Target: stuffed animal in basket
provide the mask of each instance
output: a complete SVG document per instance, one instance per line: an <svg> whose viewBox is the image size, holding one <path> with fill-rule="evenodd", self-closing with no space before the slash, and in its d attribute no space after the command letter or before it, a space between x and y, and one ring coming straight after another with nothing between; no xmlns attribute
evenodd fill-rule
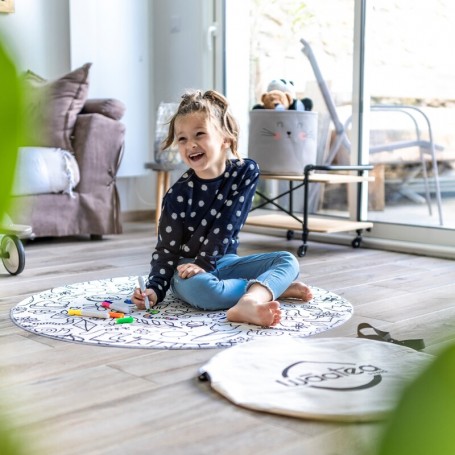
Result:
<svg viewBox="0 0 455 455"><path fill-rule="evenodd" d="M281 111L288 110L290 106L293 101L291 94L280 90L272 90L262 94L261 99L261 103L254 106L253 105L253 109L266 109L277 110Z"/></svg>
<svg viewBox="0 0 455 455"><path fill-rule="evenodd" d="M307 98L297 99L294 85L293 81L285 79L273 79L269 84L267 88L267 92L278 90L291 95L292 100L288 108L289 110L306 111L311 111L313 107L313 103L311 99Z"/></svg>

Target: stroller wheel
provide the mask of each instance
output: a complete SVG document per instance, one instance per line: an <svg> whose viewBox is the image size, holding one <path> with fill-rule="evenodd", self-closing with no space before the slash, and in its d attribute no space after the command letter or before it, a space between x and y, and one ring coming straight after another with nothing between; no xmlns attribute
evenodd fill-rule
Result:
<svg viewBox="0 0 455 455"><path fill-rule="evenodd" d="M4 265L6 269L11 275L15 275L20 274L23 270L25 266L25 253L24 248L22 243L17 236L13 235L5 235L1 241L1 257Z"/></svg>

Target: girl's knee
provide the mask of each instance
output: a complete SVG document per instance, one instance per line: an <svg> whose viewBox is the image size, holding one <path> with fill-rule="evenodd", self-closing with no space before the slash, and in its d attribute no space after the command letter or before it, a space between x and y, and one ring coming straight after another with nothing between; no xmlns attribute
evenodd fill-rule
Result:
<svg viewBox="0 0 455 455"><path fill-rule="evenodd" d="M226 309L232 306L231 302L226 302L224 294L222 291L222 284L217 278L210 274L198 274L188 279L174 278L173 283L173 289L175 294L180 298L192 306L199 309L206 310L221 310Z"/></svg>
<svg viewBox="0 0 455 455"><path fill-rule="evenodd" d="M300 266L298 261L296 257L291 253L287 251L284 251L280 252L280 258L294 270L296 274L298 274L300 270Z"/></svg>

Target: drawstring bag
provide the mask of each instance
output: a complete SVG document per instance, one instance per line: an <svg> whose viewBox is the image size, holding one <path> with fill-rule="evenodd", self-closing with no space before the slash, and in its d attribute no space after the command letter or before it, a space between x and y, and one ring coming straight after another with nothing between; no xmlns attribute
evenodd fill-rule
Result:
<svg viewBox="0 0 455 455"><path fill-rule="evenodd" d="M200 379L209 380L212 388L239 406L266 412L326 421L369 421L382 419L393 409L403 388L432 360L433 356L397 344L360 338L339 338L294 339L270 339L254 341L232 347L219 353L200 369Z"/></svg>
<svg viewBox="0 0 455 455"><path fill-rule="evenodd" d="M248 156L257 162L262 173L267 174L296 175L303 175L304 169L307 164L316 164L318 125L318 113L308 111L279 111L263 109L251 110L250 113Z"/></svg>

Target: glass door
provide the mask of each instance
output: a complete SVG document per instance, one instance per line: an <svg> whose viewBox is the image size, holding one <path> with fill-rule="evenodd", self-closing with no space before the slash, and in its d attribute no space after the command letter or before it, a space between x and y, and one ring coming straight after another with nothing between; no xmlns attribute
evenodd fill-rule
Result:
<svg viewBox="0 0 455 455"><path fill-rule="evenodd" d="M451 55L450 46L455 40L455 30L451 22L455 12L455 4L448 0L432 2L417 2L410 0L370 0L367 21L368 83L372 108L370 118L370 146L369 161L375 165L376 182L370 190L369 217L373 221L409 225L455 229L455 63Z"/></svg>
<svg viewBox="0 0 455 455"><path fill-rule="evenodd" d="M328 0L250 0L249 78L248 109L261 103L261 95L266 92L271 81L283 79L293 84L295 99L302 101L306 106L309 100L312 105L312 111L318 113L318 137L317 164L351 164L352 158L351 151L342 146L331 157L331 143L336 139L335 135L336 123L350 117L352 110L352 100L354 48L354 0L342 0L335 2ZM325 187L313 185L310 191L310 211L315 213L349 217L348 197L346 185L326 185ZM303 211L303 194L295 191L292 203L295 211ZM277 192L287 186L287 182L269 182L260 182L271 187L269 192ZM321 88L322 82L330 93L334 108L332 112ZM305 49L310 49L314 59L310 59ZM340 118L334 119L333 112ZM286 205L286 201L282 200L280 204Z"/></svg>
<svg viewBox="0 0 455 455"><path fill-rule="evenodd" d="M318 112L318 163L337 164L375 163L375 183L368 186L368 204L363 204L362 218L375 222L372 232L363 234L372 243L377 240L380 247L416 251L403 245L407 242L426 244L444 251L455 244L455 166L455 131L452 127L455 123L455 64L448 50L448 43L454 42L455 34L449 19L455 16L455 3L445 0L434 3L403 0L247 0L235 9L236 2L226 2L226 84L228 97L235 100L236 114L241 117L242 129L241 145L247 155L248 112L258 101L272 79L282 78L294 81L297 98L311 98L314 111ZM327 185L320 188L311 200L310 212L324 215L351 217L352 196L345 186ZM302 52L301 37L311 46L316 65ZM348 140L338 143L340 127ZM359 108L358 97L363 95L365 110ZM330 96L330 103L323 97L323 85ZM359 57L360 50L365 51L365 64ZM294 208L303 202L294 199Z"/></svg>

